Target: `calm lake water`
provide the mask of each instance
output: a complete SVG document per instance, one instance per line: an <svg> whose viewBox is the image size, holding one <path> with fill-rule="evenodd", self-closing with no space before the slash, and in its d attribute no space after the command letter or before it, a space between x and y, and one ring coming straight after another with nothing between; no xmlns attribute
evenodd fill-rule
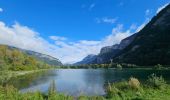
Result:
<svg viewBox="0 0 170 100"><path fill-rule="evenodd" d="M48 88L51 82L54 81L55 81L56 85L56 88L58 92L63 93L69 95L77 96L82 95L86 95L90 96L95 95L103 95L105 94L105 90L104 85L109 82L114 82L128 79L132 76L137 78L141 81L145 81L147 78L147 76L153 73L155 73L158 75L162 75L166 80L170 81L170 70L164 70L158 71L154 70L134 69L125 69L121 70L111 69L106 70L104 69L62 69L60 70L49 70L44 72L32 74L25 76L20 77L18 78L12 79L10 83L14 85L16 87L22 92L35 91L40 91L46 93L48 92Z"/></svg>

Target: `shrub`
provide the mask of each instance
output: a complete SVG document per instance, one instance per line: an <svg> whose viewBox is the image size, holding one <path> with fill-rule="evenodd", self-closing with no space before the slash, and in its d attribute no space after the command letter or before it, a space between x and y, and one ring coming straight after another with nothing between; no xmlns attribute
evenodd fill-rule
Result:
<svg viewBox="0 0 170 100"><path fill-rule="evenodd" d="M119 64L117 64L116 67L118 69L122 69L122 66Z"/></svg>
<svg viewBox="0 0 170 100"><path fill-rule="evenodd" d="M154 66L154 69L161 70L159 69L163 69L163 66L159 64L158 64Z"/></svg>
<svg viewBox="0 0 170 100"><path fill-rule="evenodd" d="M147 81L149 86L151 86L155 88L161 89L165 87L166 83L166 82L162 76L159 77L154 74L153 74L148 77L148 81Z"/></svg>
<svg viewBox="0 0 170 100"><path fill-rule="evenodd" d="M90 99L86 96L82 96L84 95L80 96L79 95L78 100L86 100Z"/></svg>
<svg viewBox="0 0 170 100"><path fill-rule="evenodd" d="M131 88L133 89L137 89L137 91L140 87L140 83L138 79L136 78L130 77L132 78L130 78L128 83Z"/></svg>
<svg viewBox="0 0 170 100"><path fill-rule="evenodd" d="M50 96L49 96L47 100L74 100L73 97L69 96L66 96L62 94L58 94L56 93L54 94Z"/></svg>
<svg viewBox="0 0 170 100"><path fill-rule="evenodd" d="M107 89L106 90L107 94L107 98L114 98L112 97L117 98L119 98L119 95L118 95L120 91L120 90L113 85L112 87L110 83L109 82Z"/></svg>
<svg viewBox="0 0 170 100"><path fill-rule="evenodd" d="M42 93L38 92L30 93L32 92L28 93L30 92L26 93L25 93L21 95L22 99L23 100L44 100Z"/></svg>
<svg viewBox="0 0 170 100"><path fill-rule="evenodd" d="M112 84L108 83L108 85L106 89L107 94L107 98L112 98L114 100L122 100L124 98L124 94L123 91L127 91L129 88L128 83L126 82L117 82L119 83L114 83Z"/></svg>
<svg viewBox="0 0 170 100"><path fill-rule="evenodd" d="M90 100L105 100L105 98L101 96L94 96L90 97Z"/></svg>
<svg viewBox="0 0 170 100"><path fill-rule="evenodd" d="M12 76L13 74L8 71L0 71L0 85L1 85L5 86Z"/></svg>
<svg viewBox="0 0 170 100"><path fill-rule="evenodd" d="M129 89L129 86L127 81L120 81L122 82L114 83L113 86L114 86L120 90L125 91Z"/></svg>
<svg viewBox="0 0 170 100"><path fill-rule="evenodd" d="M2 88L3 92L2 94L3 94L2 98L4 98L0 100L19 100L20 96L20 95L17 89L12 86L6 85L6 86Z"/></svg>

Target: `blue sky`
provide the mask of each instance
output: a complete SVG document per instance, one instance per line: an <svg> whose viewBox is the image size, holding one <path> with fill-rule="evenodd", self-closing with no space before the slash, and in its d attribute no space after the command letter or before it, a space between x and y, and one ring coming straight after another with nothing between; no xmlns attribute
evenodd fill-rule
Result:
<svg viewBox="0 0 170 100"><path fill-rule="evenodd" d="M48 54L58 58L65 63L72 63L80 60L89 54L95 54L99 53L101 47L106 46L112 45L120 42L120 40L138 31L155 15L159 8L160 8L169 2L169 0L0 0L0 19L1 23L0 32L0 44L6 44L18 47ZM11 33L15 34L15 36L11 35L11 38L3 36L10 31L12 31ZM16 41L17 38L19 38L21 43ZM25 39L23 40L21 38Z"/></svg>

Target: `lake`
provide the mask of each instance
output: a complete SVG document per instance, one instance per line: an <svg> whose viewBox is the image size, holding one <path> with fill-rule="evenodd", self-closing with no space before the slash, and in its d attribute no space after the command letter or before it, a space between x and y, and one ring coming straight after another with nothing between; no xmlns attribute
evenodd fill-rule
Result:
<svg viewBox="0 0 170 100"><path fill-rule="evenodd" d="M123 80L127 80L132 76L137 78L141 81L144 82L147 78L147 76L153 73L158 74L156 75L161 75L168 81L170 81L170 70L159 70L139 69L124 69L120 70L112 69L105 70L107 69L60 69L58 70L50 70L38 73L36 73L20 77L11 79L10 84L12 84L22 92L35 91L40 91L46 93L48 92L48 88L51 82L54 81L55 81L56 85L56 88L57 92L63 93L65 94L74 96L85 95L91 96L96 95L104 95L105 93L105 89L104 85L108 83L109 82L115 82Z"/></svg>

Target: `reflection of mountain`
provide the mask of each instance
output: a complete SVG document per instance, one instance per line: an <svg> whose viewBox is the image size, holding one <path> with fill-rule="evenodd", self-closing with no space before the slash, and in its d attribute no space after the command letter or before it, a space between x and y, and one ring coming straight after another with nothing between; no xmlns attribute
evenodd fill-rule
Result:
<svg viewBox="0 0 170 100"><path fill-rule="evenodd" d="M113 59L113 62L126 63L141 65L154 65L158 64L169 65L170 63L170 4L166 7L151 20L142 30L135 34L121 41L121 42L122 43L111 46L102 48L101 51L94 60L89 63L98 63L96 64L105 63L110 63L110 60Z"/></svg>

